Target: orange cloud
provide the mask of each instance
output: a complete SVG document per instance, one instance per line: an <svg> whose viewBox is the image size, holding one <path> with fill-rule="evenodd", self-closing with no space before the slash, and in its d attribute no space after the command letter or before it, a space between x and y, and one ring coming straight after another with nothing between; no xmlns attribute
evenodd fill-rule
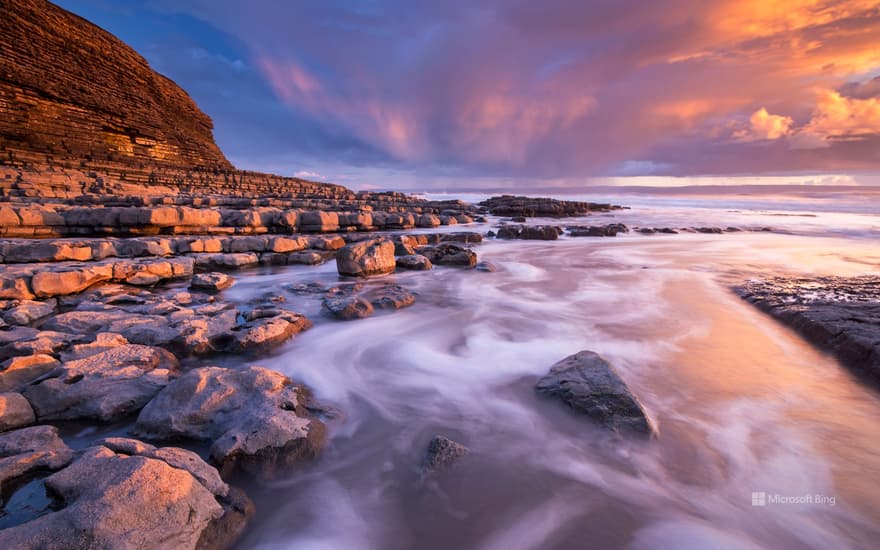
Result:
<svg viewBox="0 0 880 550"><path fill-rule="evenodd" d="M791 133L791 128L794 122L792 118L787 116L770 114L767 109L762 107L751 115L748 128L742 129L734 133L734 137L739 140L745 141L764 140L775 140L786 136Z"/></svg>
<svg viewBox="0 0 880 550"><path fill-rule="evenodd" d="M794 137L792 145L797 148L819 148L828 146L835 141L857 141L872 137L880 136L880 99L874 97L865 99L845 97L836 91L827 90L820 93L816 108L811 119Z"/></svg>

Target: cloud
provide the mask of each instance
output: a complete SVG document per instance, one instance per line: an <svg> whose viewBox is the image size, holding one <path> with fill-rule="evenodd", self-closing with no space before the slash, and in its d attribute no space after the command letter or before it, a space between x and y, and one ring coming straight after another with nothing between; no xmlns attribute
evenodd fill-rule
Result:
<svg viewBox="0 0 880 550"><path fill-rule="evenodd" d="M874 137L880 137L880 97L869 97L864 99L844 96L836 91L825 91L820 95L814 115L807 125L800 130L799 134L816 142L827 144L834 141L862 141Z"/></svg>
<svg viewBox="0 0 880 550"><path fill-rule="evenodd" d="M734 138L744 141L767 140L775 140L786 136L791 133L791 128L794 122L792 118L787 116L770 114L766 108L762 107L750 116L748 127L734 132Z"/></svg>
<svg viewBox="0 0 880 550"><path fill-rule="evenodd" d="M880 7L875 0L745 0L641 2L634 0L499 0L420 3L398 0L302 2L250 1L247 11L235 0L155 0L147 5L171 17L197 21L203 28L195 45L209 52L220 42L226 49L199 62L179 55L158 36L155 59L214 117L219 141L230 158L251 168L357 175L397 174L419 182L439 178L502 178L526 182L609 175L879 170L876 103L880 63Z"/></svg>

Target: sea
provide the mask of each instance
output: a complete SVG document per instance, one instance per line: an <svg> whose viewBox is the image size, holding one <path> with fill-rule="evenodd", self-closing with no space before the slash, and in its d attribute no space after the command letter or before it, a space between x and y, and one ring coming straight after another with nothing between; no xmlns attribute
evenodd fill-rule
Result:
<svg viewBox="0 0 880 550"><path fill-rule="evenodd" d="M745 281L777 276L880 275L880 189L701 189L697 190L606 189L556 196L563 199L609 202L629 208L580 218L529 222L569 225L623 223L631 227L737 227L744 231L715 234L621 234L614 238L561 238L556 241L507 241L488 239L474 247L480 259L496 266L494 273L439 267L427 272L399 273L381 280L399 283L418 295L413 307L351 322L333 321L321 315L319 299L287 290L298 283L340 284L334 265L264 269L239 279L226 298L244 302L278 294L317 323L271 356L256 362L305 383L328 411L329 440L321 456L284 476L248 487L258 511L238 548L527 550L531 549L876 548L880 537L880 393L828 355L736 295L731 288ZM613 434L534 391L535 382L556 362L581 350L594 350L612 363L655 421L660 435L650 441ZM449 469L427 477L419 470L429 441L439 434L466 445L471 452ZM501 221L492 217L485 223L440 228L445 231L489 231ZM484 194L427 196L480 201Z"/></svg>

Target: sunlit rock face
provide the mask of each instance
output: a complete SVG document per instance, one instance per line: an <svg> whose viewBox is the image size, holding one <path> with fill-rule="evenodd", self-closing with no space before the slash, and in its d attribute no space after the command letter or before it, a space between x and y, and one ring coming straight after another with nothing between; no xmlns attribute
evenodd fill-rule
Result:
<svg viewBox="0 0 880 550"><path fill-rule="evenodd" d="M56 160L87 159L100 162L202 167L228 169L232 167L212 139L212 120L199 109L187 93L170 80L152 70L145 59L108 32L48 2L40 0L11 0L3 3L0 21L0 133L0 143L7 159L38 160L49 156Z"/></svg>

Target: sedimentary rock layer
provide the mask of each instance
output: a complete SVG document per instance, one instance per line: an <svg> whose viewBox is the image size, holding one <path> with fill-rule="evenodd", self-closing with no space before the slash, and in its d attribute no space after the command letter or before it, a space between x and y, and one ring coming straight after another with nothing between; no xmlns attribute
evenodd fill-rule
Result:
<svg viewBox="0 0 880 550"><path fill-rule="evenodd" d="M100 161L226 169L233 168L213 141L211 119L200 110L186 92L169 79L152 70L146 60L107 31L48 2L41 0L4 0L0 8L0 145L7 160L44 158Z"/></svg>

